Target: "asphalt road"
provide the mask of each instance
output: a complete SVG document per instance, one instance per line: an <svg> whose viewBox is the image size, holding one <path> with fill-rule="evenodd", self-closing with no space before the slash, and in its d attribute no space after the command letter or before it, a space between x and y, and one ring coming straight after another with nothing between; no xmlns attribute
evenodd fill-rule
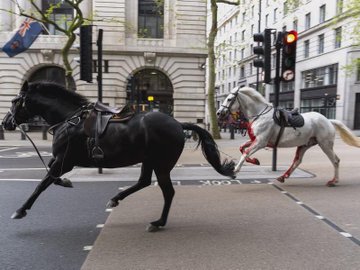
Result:
<svg viewBox="0 0 360 270"><path fill-rule="evenodd" d="M92 246L108 216L105 206L108 199L118 191L118 182L97 182L75 183L73 189L51 186L43 193L25 218L18 220L13 220L9 217L25 200L33 191L38 183L45 173L45 169L32 148L26 147L2 148L0 150L0 260L0 270L20 270L24 269L49 270L79 270L88 254L88 246ZM50 149L42 146L40 150L46 161L50 156Z"/></svg>
<svg viewBox="0 0 360 270"><path fill-rule="evenodd" d="M341 159L341 181L338 187L329 188L324 185L332 175L331 165L322 152L315 148L307 153L302 172L287 180L285 184L271 183L281 172L270 172L268 164L270 151L256 153L264 166L245 166L234 182L209 172L210 167L194 165L202 162L200 151L186 151L179 162L185 165L174 170L173 179L176 186L176 194L168 224L164 230L154 234L145 233L145 225L158 216L162 205L162 197L158 188L150 187L126 199L108 215L105 211L105 204L118 188L133 183L133 179L138 177L139 168L105 170L102 176L89 169L75 169L70 174L76 188L69 189L53 186L43 193L25 219L13 221L9 217L29 195L37 184L34 180L42 177L45 171L31 148L11 149L0 148L0 178L8 180L0 181L0 255L1 269L87 269L119 269L119 265L124 269L319 269L359 269L360 257L360 219L359 210L358 149L347 147L337 141L337 151ZM288 166L294 154L292 149L279 151L279 164ZM235 147L229 142L224 142L221 149L234 156L231 150ZM106 221L104 229L96 227ZM185 163L191 154L191 165ZM39 148L46 155L47 148ZM90 253L84 249L91 249Z"/></svg>

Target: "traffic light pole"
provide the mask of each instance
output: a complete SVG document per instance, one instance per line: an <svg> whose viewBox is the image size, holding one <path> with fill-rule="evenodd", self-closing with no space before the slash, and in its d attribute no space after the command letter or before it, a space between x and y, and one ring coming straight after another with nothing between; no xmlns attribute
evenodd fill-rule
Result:
<svg viewBox="0 0 360 270"><path fill-rule="evenodd" d="M103 88L102 80L103 64L102 66L103 58L103 48L102 44L103 40L103 29L99 29L97 43L98 65L97 73L98 73L97 77L98 89L98 99L101 103L102 102L102 98ZM102 169L100 166L98 169L98 173L101 174L102 174Z"/></svg>
<svg viewBox="0 0 360 270"><path fill-rule="evenodd" d="M281 80L280 73L280 58L282 45L283 33L281 32L277 32L276 45L275 43L276 53L276 66L275 70L274 87L274 106L276 109L279 105L279 100L280 84ZM277 169L277 148L275 145L273 149L272 162L272 171L276 171Z"/></svg>

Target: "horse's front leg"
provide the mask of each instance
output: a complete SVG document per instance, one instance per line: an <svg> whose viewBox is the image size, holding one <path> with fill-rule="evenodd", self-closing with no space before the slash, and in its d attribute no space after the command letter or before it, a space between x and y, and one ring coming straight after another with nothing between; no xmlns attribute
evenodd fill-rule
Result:
<svg viewBox="0 0 360 270"><path fill-rule="evenodd" d="M31 195L28 199L11 217L11 218L16 219L20 219L26 216L27 212L25 211L31 209L32 206L41 193L45 190L53 183L56 181L60 181L58 177L67 172L71 170L73 166L67 165L63 162L63 158L56 158L54 162L52 163L48 173L47 174L37 186L33 193Z"/></svg>
<svg viewBox="0 0 360 270"><path fill-rule="evenodd" d="M249 147L245 150L240 159L238 163L235 168L235 173L238 173L240 170L243 164L249 156L250 156L260 149L265 147L266 146L262 143L258 143L260 142L258 140L254 140Z"/></svg>
<svg viewBox="0 0 360 270"><path fill-rule="evenodd" d="M242 155L247 147L248 148L251 145L253 141L250 140L246 142L240 146L239 151L240 151ZM246 162L256 165L260 165L260 163L258 159L256 158L252 158L248 157L247 159L246 157Z"/></svg>

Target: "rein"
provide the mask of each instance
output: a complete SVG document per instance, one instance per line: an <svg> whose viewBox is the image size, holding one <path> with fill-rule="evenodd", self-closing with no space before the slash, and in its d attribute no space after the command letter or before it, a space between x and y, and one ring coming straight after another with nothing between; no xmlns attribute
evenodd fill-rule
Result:
<svg viewBox="0 0 360 270"><path fill-rule="evenodd" d="M248 116L246 117L250 120L253 119L253 122L257 120L260 116L264 115L271 111L273 108L274 107L270 105L266 105L264 109L259 113L253 116Z"/></svg>
<svg viewBox="0 0 360 270"><path fill-rule="evenodd" d="M36 152L38 156L45 168L48 174L49 174L49 171L46 164L37 147L31 138L27 133L25 130L23 130L22 126L15 123L16 125L19 129L22 134L30 141Z"/></svg>

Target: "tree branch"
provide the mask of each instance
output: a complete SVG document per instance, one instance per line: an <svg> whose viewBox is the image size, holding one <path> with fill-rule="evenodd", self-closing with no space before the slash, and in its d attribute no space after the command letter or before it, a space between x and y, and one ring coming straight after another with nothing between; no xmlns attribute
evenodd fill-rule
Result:
<svg viewBox="0 0 360 270"><path fill-rule="evenodd" d="M232 5L238 5L240 4L240 0L238 0L234 2L229 0L218 0L215 2L220 3Z"/></svg>

